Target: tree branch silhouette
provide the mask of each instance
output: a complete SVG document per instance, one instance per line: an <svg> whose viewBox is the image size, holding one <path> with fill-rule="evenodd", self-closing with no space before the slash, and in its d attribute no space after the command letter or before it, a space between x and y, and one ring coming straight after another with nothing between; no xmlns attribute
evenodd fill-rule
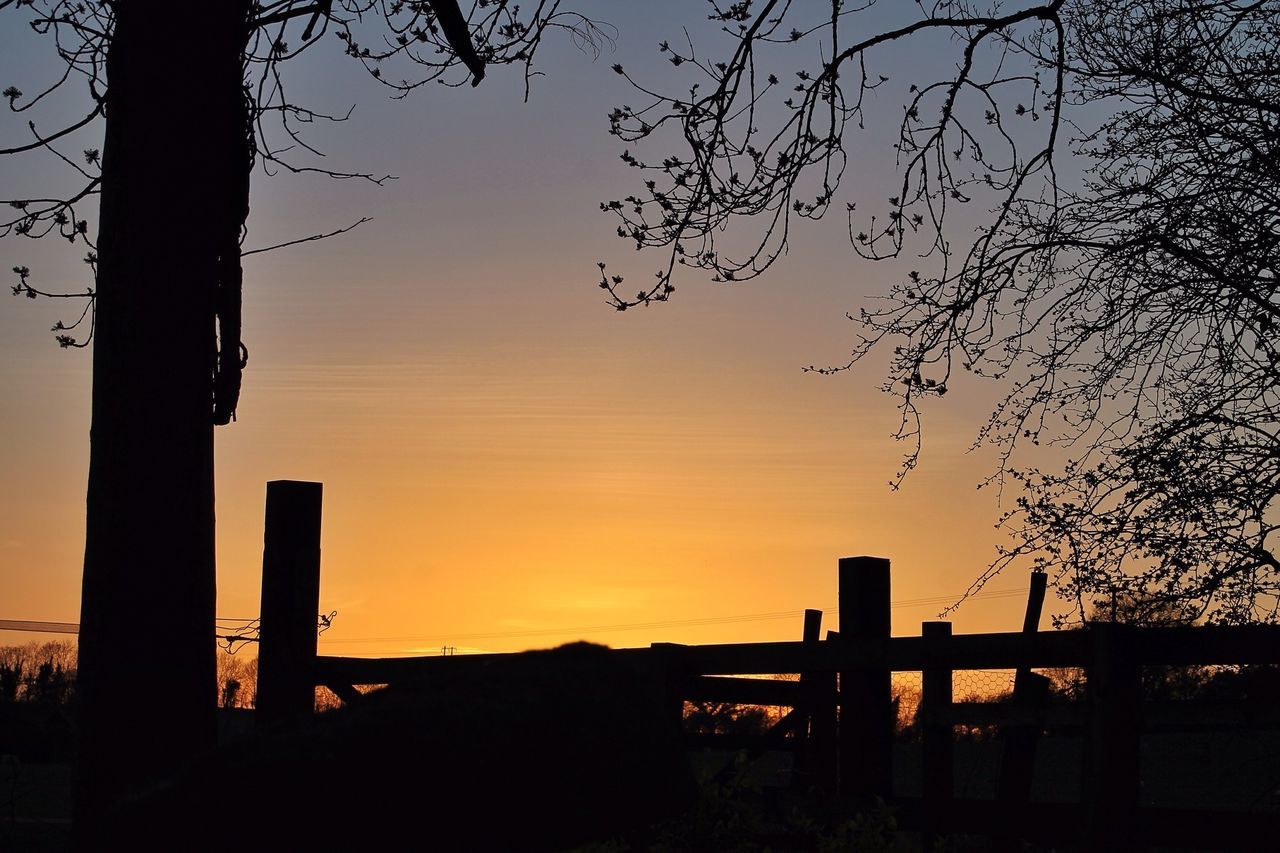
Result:
<svg viewBox="0 0 1280 853"><path fill-rule="evenodd" d="M810 6L779 1L709 5L728 42L723 62L663 42L659 52L695 78L682 94L661 94L615 65L644 101L614 110L611 130L629 146L621 158L644 174L644 191L601 205L636 249L665 248L666 261L647 285L629 290L603 263L598 284L618 311L671 298L675 269L692 266L725 283L757 278L788 250L792 220L819 219L830 210L849 162L849 132L863 125L870 94L887 95L890 81L872 69L880 48L912 44L929 31L950 35L955 69L943 78L910 80L894 150L899 192L864 213L856 199L845 204L851 246L858 257L879 262L918 254L920 267L850 317L859 327L849 360L810 371L838 374L885 350L891 363L882 388L897 397L902 416L896 434L908 447L894 487L921 461L921 402L994 379L1007 391L974 441L998 449L997 467L985 484L1010 491L1015 506L1000 519L1011 541L976 579L970 595L1001 571L1026 563L1047 570L1080 619L1092 597L1118 594L1192 608L1212 621L1275 620L1280 599L1275 542L1280 484L1280 356L1274 338L1280 303L1280 148L1280 5L1272 0L1205 4L1182 0L1062 0L1002 6L961 0L896 5L894 17L875 3L829 3L821 16ZM768 61L805 63L788 86L764 67ZM1034 467L1036 446L1058 447L1064 466ZM675 153L642 158L640 151L663 145Z"/></svg>

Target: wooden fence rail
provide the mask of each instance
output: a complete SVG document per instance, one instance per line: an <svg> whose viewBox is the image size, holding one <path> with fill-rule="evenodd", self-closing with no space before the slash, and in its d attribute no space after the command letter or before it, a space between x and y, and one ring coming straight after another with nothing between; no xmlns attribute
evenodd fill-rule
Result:
<svg viewBox="0 0 1280 853"><path fill-rule="evenodd" d="M947 637L902 637L858 643L767 642L674 647L681 664L699 675L726 675L816 672L831 672L882 665L895 672L934 670L1016 669L1018 661L1027 656L1033 668L1088 668L1092 663L1092 628L1041 633L1028 640L1021 632L952 635ZM1134 655L1142 665L1189 665L1273 664L1280 661L1280 625L1134 628L1132 642ZM487 660L507 657L503 653L439 657L363 658L339 656L319 656L313 666L317 685L333 679L356 684L382 684L401 681L430 679L435 672L468 668L483 669ZM618 655L647 655L650 649L618 649Z"/></svg>
<svg viewBox="0 0 1280 853"><path fill-rule="evenodd" d="M1144 844L1185 845L1207 844L1218 849L1249 849L1261 828L1277 821L1275 814L1198 812L1144 808L1139 805L1139 731L1185 725L1280 726L1280 707L1189 701L1140 702L1137 691L1138 665L1264 664L1280 662L1280 626L1137 628L1099 624L1085 629L1029 635L1023 633L952 635L949 623L924 623L922 636L880 639L662 647L662 653L690 677L680 683L680 699L794 707L809 705L808 725L787 739L710 736L690 738L691 745L727 749L795 748L801 777L814 788L840 791L855 798L880 797L903 808L904 822L932 834L965 831L1032 840L1080 841L1093 849L1140 849ZM1038 731L1045 727L1084 729L1087 748L1081 803L1073 806L1026 802L1031 766L1024 766L1009 784L1023 786L1012 807L955 798L952 788L953 725L996 726L1003 732ZM807 680L858 672L923 671L920 711L924 789L920 802L895 795L885 765L895 737L893 718L883 712L856 715L849 706L850 695L828 690L831 724L823 729L822 691L807 694L805 683L742 677L738 674L802 673ZM955 702L952 695L953 672L968 669L1015 669L1019 668L1080 668L1087 674L1089 701L1042 706L1016 702ZM319 684L376 684L427 680L444 671L482 679L507 656L476 655L444 658L363 659L321 656L315 659L313 681ZM652 649L616 649L619 658L647 658ZM1051 814L1048 825L1032 816Z"/></svg>
<svg viewBox="0 0 1280 853"><path fill-rule="evenodd" d="M881 798L900 807L905 820L930 835L963 831L1015 838L1083 841L1092 849L1138 849L1145 844L1192 843L1205 836L1209 813L1143 808L1140 802L1139 734L1147 726L1212 717L1188 703L1142 703L1139 686L1140 667L1280 663L1280 625L1139 628L1101 623L1077 630L1037 632L1038 603L1020 632L956 635L947 622L926 622L917 637L890 637L890 561L856 556L839 562L840 630L819 641L821 612L807 610L802 641L685 646L669 644L611 652L621 660L667 667L674 714L686 700L786 706L794 709L762 744L794 748L798 779L807 786L838 792L856 802ZM328 685L345 701L359 701L354 685L428 682L444 673L478 680L493 679L513 660L504 654L376 659L315 655L314 630L319 573L319 484L274 485L269 494L269 523L264 561L260 697L268 699L263 716L276 723L310 713L312 686ZM1044 728L1075 725L1085 730L1084 783L1079 805L1027 802L1036 739ZM999 726L1006 749L1015 751L1003 766L1000 801L957 800L952 789L953 725ZM891 693L892 672L922 672L919 715L924 785L920 800L893 795L892 765L895 719ZM952 683L955 670L1000 669L1017 671L1014 702L954 702ZM1076 668L1086 673L1087 701L1073 705L1046 703L1047 682L1031 669ZM1214 826L1213 844L1226 849L1246 845L1256 828L1275 821L1276 816L1233 812L1231 821ZM1280 708L1216 706L1212 713L1237 725L1277 725ZM799 683L741 676L800 673ZM750 746L751 741L706 740L724 746Z"/></svg>

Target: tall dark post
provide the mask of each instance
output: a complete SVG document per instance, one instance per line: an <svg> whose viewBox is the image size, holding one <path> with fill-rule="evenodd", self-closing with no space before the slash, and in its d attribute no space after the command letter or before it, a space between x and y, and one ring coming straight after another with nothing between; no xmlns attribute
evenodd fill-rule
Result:
<svg viewBox="0 0 1280 853"><path fill-rule="evenodd" d="M864 557L842 558L839 562L840 640L872 652L880 662L840 672L839 768L841 793L865 802L878 797L886 798L892 793L892 744L894 725L890 671L884 658L890 633L890 562L886 558Z"/></svg>
<svg viewBox="0 0 1280 853"><path fill-rule="evenodd" d="M1034 645L1046 593L1047 575L1037 571L1030 574L1030 587L1022 631L1025 642L1015 677L1012 705L1028 713L1029 720L1001 727L1002 754L1000 774L997 789L997 798L1013 812L1029 800L1036 760L1037 747L1050 692L1050 683L1047 677L1030 671ZM1016 837L1008 836L996 843L997 851L1010 851L1022 849Z"/></svg>
<svg viewBox="0 0 1280 853"><path fill-rule="evenodd" d="M821 610L815 609L806 609L804 612L804 618L802 632L802 641L806 643L814 643L820 640L821 623L823 614Z"/></svg>
<svg viewBox="0 0 1280 853"><path fill-rule="evenodd" d="M661 697L663 705L662 716L671 724L671 730L677 737L682 734L684 727L684 710L686 691L689 685L690 676L681 650L686 647L682 644L663 642L653 642L650 647L653 654L652 659L657 664L651 675L655 680L654 695Z"/></svg>
<svg viewBox="0 0 1280 853"><path fill-rule="evenodd" d="M257 709L256 714L259 727L276 727L297 723L311 714L314 708L314 665L317 649L317 618L319 607L320 549L322 484L296 481L274 481L267 483Z"/></svg>
<svg viewBox="0 0 1280 853"><path fill-rule="evenodd" d="M835 793L837 774L836 754L835 673L829 671L803 672L800 678L801 694L808 725L808 738L801 756L800 777L801 787L812 788L828 793ZM807 644L821 642L822 610L805 609L802 641Z"/></svg>
<svg viewBox="0 0 1280 853"><path fill-rule="evenodd" d="M1042 571L1033 571L1030 575L1030 583L1027 606L1024 614L1023 633L1032 635L1037 633L1047 589L1047 574Z"/></svg>
<svg viewBox="0 0 1280 853"><path fill-rule="evenodd" d="M953 741L950 717L953 698L953 672L949 666L937 666L923 670L920 712L923 759L923 790L926 832L931 837L941 833L953 796ZM943 643L952 636L952 624L945 621L922 622L922 638ZM925 849L932 849L932 844L926 841Z"/></svg>
<svg viewBox="0 0 1280 853"><path fill-rule="evenodd" d="M1102 851L1136 850L1135 819L1140 800L1139 670L1133 653L1130 627L1121 624L1094 623L1089 627L1094 639L1093 661L1088 671L1087 682L1090 705L1085 792L1089 818L1089 849Z"/></svg>

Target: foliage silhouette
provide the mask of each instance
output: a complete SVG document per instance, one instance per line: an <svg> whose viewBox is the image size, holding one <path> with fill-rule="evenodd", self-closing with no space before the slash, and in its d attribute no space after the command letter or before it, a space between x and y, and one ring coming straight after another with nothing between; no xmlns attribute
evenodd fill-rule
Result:
<svg viewBox="0 0 1280 853"><path fill-rule="evenodd" d="M873 123L877 98L904 97L894 148L897 188L879 203L847 202L848 235L859 258L917 264L885 296L851 316L859 326L850 361L817 371L842 372L881 349L891 356L885 390L898 397L902 416L897 435L909 447L895 487L920 459L922 400L976 387L977 378L999 380L1005 395L975 439L998 449L1000 461L988 484L1015 486L1016 506L1000 520L1012 539L969 591L1024 560L1048 571L1078 621L1095 595L1116 592L1188 603L1213 622L1275 620L1280 604L1280 564L1274 550L1280 482L1280 357L1274 333L1280 318L1280 150L1280 2L1168 0L1058 0L1009 4L971 0L805 4L771 0L710 6L729 43L721 58L693 44L663 43L658 50L692 80L686 90L667 95L615 65L636 88L640 105L614 109L611 131L630 145L622 160L645 175L642 191L601 205L636 249L666 247L665 260L651 282L635 290L601 264L600 286L618 310L669 300L679 266L707 270L719 282L758 277L788 250L792 225L830 213L848 166L854 133ZM949 71L892 81L875 69L888 51L946 51L939 37L950 38ZM1041 444L1065 448L1062 468L1023 466L1022 451Z"/></svg>
<svg viewBox="0 0 1280 853"><path fill-rule="evenodd" d="M254 844L265 849L294 850L324 844L340 850L421 849L484 851L553 851L628 832L684 810L695 792L678 725L666 705L665 672L625 663L602 646L576 642L556 649L508 655L489 663L483 679L443 672L428 682L395 685L367 694L353 705L319 715L299 729L260 736L233 744L145 793L133 797L112 814L107 830L118 837L136 839L136 849L173 849L172 838L189 838L189 850L214 848L217 838L189 836L204 806L249 781L260 795L241 800L236 813L255 829Z"/></svg>
<svg viewBox="0 0 1280 853"><path fill-rule="evenodd" d="M13 757L22 762L44 762L70 759L74 752L75 646L66 642L46 642L0 648L0 755Z"/></svg>

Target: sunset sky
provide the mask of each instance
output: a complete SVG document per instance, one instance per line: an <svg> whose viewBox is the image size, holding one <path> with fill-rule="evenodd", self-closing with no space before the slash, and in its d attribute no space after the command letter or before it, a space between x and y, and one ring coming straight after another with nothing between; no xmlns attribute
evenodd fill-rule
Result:
<svg viewBox="0 0 1280 853"><path fill-rule="evenodd" d="M231 618L258 611L265 483L278 478L325 483L321 609L338 613L321 653L362 655L522 649L584 638L615 645L799 639L803 607L824 608L834 628L837 558L865 553L893 559L894 633L910 634L965 588L995 554L997 495L974 487L994 462L990 451L966 452L1000 388L961 386L927 413L924 461L896 494L888 488L905 450L891 439L898 414L874 363L828 378L801 369L845 361L857 328L845 318L909 267L860 262L848 246L842 202L889 195L893 164L889 133L910 82L944 55L944 41L884 53L888 85L847 143L852 160L835 216L795 230L790 253L759 281L726 285L685 273L671 303L618 314L595 286L598 260L640 283L663 262L620 241L598 202L635 192L639 179L618 157L624 146L607 134L609 109L635 96L609 67L619 61L638 78L671 80L655 46L686 26L714 52L701 4L599 2L581 7L618 27L618 44L595 60L561 38L549 38L528 104L517 69L495 69L478 89L433 87L395 102L328 43L292 67L295 100L334 112L357 106L348 124L315 128L311 138L335 168L397 175L385 186L255 173L247 249L374 219L347 235L245 259L244 338L251 354L236 424L217 430L219 613ZM88 449L90 360L87 350L59 351L48 327L79 312L65 304L4 296L0 318L0 619L78 620ZM0 270L24 263L40 288L75 290L88 284L82 248L10 237L0 242ZM57 68L48 46L6 17L0 36L0 82L32 93ZM953 616L957 632L1020 627L1026 576L1008 575ZM31 195L67 184L53 157L0 158L3 197ZM0 117L0 148L26 141L28 114ZM80 104L76 101L35 118L48 129ZM85 133L63 147L73 154L99 143ZM41 638L0 630L0 645Z"/></svg>

